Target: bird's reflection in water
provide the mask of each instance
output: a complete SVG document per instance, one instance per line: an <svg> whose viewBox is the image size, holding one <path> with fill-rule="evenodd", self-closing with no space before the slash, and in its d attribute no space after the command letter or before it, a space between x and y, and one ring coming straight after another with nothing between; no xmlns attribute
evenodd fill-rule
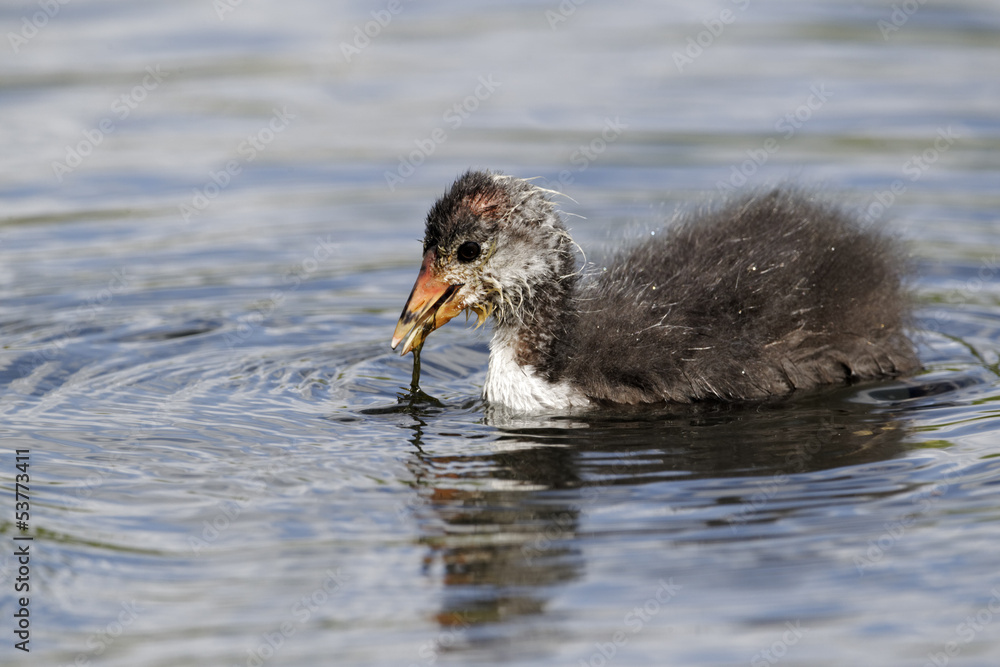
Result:
<svg viewBox="0 0 1000 667"><path fill-rule="evenodd" d="M415 415L412 441L416 450L408 464L422 499L413 507L421 526L421 542L429 547L423 565L428 574L439 572L444 584L452 592L436 619L444 627L464 628L543 612L545 601L542 591L548 587L577 577L581 566L579 549L574 545L585 488L576 476L572 450L560 447L532 446L484 455L427 455L421 445L426 421Z"/></svg>
<svg viewBox="0 0 1000 667"><path fill-rule="evenodd" d="M489 624L528 620L531 615L544 614L553 587L580 577L585 570L586 518L588 511L613 501L610 489L667 482L666 490L688 480L733 479L733 492L714 484L712 493L685 490L693 507L732 505L724 522L717 512L665 512L645 522L642 529L669 541L672 533L721 525L750 529L794 511L794 502L760 511L749 499L763 481L782 484L800 474L888 460L904 452L905 424L883 409L851 400L858 388L840 388L785 402L748 406L683 406L657 411L619 408L563 418L523 420L487 410L487 420L500 431L487 453L432 455L425 452L424 435L441 411L410 411L413 453L408 463L418 496L412 506L427 550L423 565L429 576L440 577L446 590L436 621L456 640L433 645L433 651L481 648L490 641Z"/></svg>

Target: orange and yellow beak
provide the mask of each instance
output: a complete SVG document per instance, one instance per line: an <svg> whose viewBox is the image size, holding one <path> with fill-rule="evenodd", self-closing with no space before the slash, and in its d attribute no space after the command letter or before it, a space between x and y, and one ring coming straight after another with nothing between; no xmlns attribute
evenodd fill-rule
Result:
<svg viewBox="0 0 1000 667"><path fill-rule="evenodd" d="M457 295L463 284L450 285L435 275L433 265L436 254L434 249L430 249L425 255L416 281L395 329L391 345L393 350L402 343L401 355L404 355L415 348L419 348L429 333L443 325L461 312L462 308L459 304Z"/></svg>

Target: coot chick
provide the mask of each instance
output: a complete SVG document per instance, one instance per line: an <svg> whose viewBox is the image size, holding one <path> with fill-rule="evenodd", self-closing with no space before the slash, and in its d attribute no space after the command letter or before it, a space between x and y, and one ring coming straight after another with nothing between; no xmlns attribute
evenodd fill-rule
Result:
<svg viewBox="0 0 1000 667"><path fill-rule="evenodd" d="M592 405L754 400L856 379L890 377L916 370L920 364L903 329L910 308L903 284L907 260L895 240L862 227L848 215L799 191L779 189L746 197L701 215L691 215L622 251L594 275L582 277L577 268L573 242L549 198L553 193L524 180L494 172L470 171L460 177L428 213L419 275L395 330L391 346L404 354L423 343L424 337L465 309L477 313L480 325L492 316L494 330L483 396L490 402L521 411L561 410Z"/></svg>

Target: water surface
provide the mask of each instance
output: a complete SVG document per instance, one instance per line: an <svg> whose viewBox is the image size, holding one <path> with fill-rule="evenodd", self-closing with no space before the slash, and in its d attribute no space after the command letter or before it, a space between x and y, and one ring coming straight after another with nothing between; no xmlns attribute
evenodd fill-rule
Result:
<svg viewBox="0 0 1000 667"><path fill-rule="evenodd" d="M2 517L3 664L182 665L926 665L995 665L1000 658L1000 505L998 184L1000 180L1000 11L987 1L927 3L894 22L892 3L758 1L702 3L405 3L386 19L389 3L125 2L65 3L29 40L13 41L40 6L23 2L0 9L7 49L0 65L0 286L0 403L6 507ZM575 237L595 261L616 242L657 229L677 211L729 191L795 180L819 189L911 243L917 266L915 336L926 371L910 379L837 388L758 406L614 410L511 420L480 401L489 334L454 323L431 335L423 353L422 388L438 402L403 404L412 363L388 350L388 340L418 267L423 215L447 184L469 166L539 177L571 197L562 204ZM14 536L32 536L30 655L13 649ZM30 449L31 521L23 535L12 522L15 449Z"/></svg>

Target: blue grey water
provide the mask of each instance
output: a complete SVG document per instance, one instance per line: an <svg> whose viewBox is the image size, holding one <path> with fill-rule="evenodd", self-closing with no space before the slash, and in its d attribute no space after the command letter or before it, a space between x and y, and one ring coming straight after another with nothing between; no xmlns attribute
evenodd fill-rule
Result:
<svg viewBox="0 0 1000 667"><path fill-rule="evenodd" d="M990 0L939 1L487 2L184 0L165 2L33 0L0 6L0 430L3 440L0 513L0 663L14 665L592 665L997 665L1000 650L1000 6ZM431 335L423 354L422 386L438 403L397 403L410 381L411 359L392 354L387 343L418 268L423 215L447 184L468 167L498 168L560 189L573 234L599 268L603 250L660 228L677 212L730 192L793 181L812 186L909 243L917 266L915 335L926 370L914 378L834 389L753 408L660 409L503 421L480 401L489 333L456 321ZM15 536L30 536L30 654L16 649ZM30 519L25 533L14 524L15 449L30 450Z"/></svg>

